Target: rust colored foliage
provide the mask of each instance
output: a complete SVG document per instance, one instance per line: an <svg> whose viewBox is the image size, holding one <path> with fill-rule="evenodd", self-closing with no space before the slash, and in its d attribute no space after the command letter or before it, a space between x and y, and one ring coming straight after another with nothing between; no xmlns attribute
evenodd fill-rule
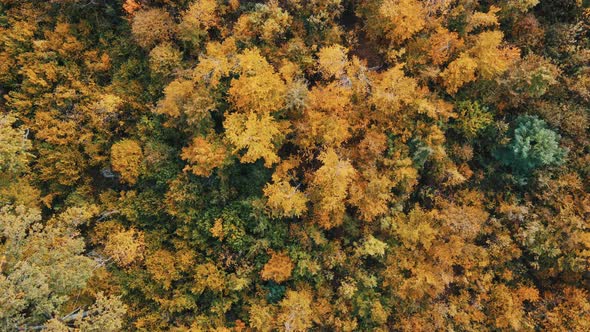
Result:
<svg viewBox="0 0 590 332"><path fill-rule="evenodd" d="M289 256L285 253L272 253L270 259L264 266L260 274L263 280L272 280L279 283L288 280L291 276L292 271L294 266Z"/></svg>

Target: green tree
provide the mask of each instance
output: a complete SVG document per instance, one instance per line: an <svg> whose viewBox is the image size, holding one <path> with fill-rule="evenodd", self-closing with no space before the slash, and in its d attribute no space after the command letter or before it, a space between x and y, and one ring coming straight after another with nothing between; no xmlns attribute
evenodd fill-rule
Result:
<svg viewBox="0 0 590 332"><path fill-rule="evenodd" d="M498 148L494 153L495 157L504 165L509 167L515 172L515 176L519 178L526 178L533 171L541 167L562 165L567 151L559 146L560 135L548 128L545 122L535 116L523 115L516 119L509 133L510 142L507 144Z"/></svg>

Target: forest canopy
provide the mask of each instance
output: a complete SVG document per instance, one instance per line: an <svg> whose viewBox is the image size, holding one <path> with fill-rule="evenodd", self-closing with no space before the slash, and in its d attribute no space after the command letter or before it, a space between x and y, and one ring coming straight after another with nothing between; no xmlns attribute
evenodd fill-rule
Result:
<svg viewBox="0 0 590 332"><path fill-rule="evenodd" d="M590 331L590 1L577 0L0 0L0 331Z"/></svg>

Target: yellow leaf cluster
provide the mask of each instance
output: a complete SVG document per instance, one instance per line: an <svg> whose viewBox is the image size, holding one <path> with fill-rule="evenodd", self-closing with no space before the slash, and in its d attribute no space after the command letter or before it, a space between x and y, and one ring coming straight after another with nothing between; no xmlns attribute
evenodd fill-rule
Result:
<svg viewBox="0 0 590 332"><path fill-rule="evenodd" d="M165 249L161 249L147 255L146 256L146 262L145 262L147 270L151 275L153 279L161 283L164 289L170 289L172 282L180 278L180 271L175 267L176 263L173 253Z"/></svg>
<svg viewBox="0 0 590 332"><path fill-rule="evenodd" d="M286 293L285 298L280 303L281 308L278 317L278 321L282 329L291 332L301 332L306 331L312 327L313 322L312 299L312 293L307 290L295 291L289 289Z"/></svg>
<svg viewBox="0 0 590 332"><path fill-rule="evenodd" d="M282 131L279 123L268 113L260 115L253 112L247 115L240 113L233 113L228 115L225 120L224 125L226 130L225 135L229 142L236 147L236 152L242 149L246 149L245 153L241 156L240 160L245 163L252 163L263 157L265 163L265 167L269 167L280 160L276 153L276 149L275 143L285 135L284 131Z"/></svg>
<svg viewBox="0 0 590 332"><path fill-rule="evenodd" d="M143 237L143 233L132 229L125 231L121 231L108 235L105 247L105 253L111 257L117 265L124 267L129 265L134 262L143 258L144 242Z"/></svg>
<svg viewBox="0 0 590 332"><path fill-rule="evenodd" d="M476 37L475 45L471 48L470 53L475 60L477 64L478 71L483 79L490 79L505 72L513 62L519 59L520 55L520 50L513 48L502 48L500 47L504 37L501 31L495 30L497 31L488 31L480 33Z"/></svg>
<svg viewBox="0 0 590 332"><path fill-rule="evenodd" d="M469 19L469 22L465 29L466 29L466 32L470 32L475 29L482 27L497 27L499 24L498 19L496 14L500 11L499 7L492 5L489 9L488 13L478 12L473 13Z"/></svg>
<svg viewBox="0 0 590 332"><path fill-rule="evenodd" d="M375 218L388 212L388 204L393 198L391 191L394 185L394 183L387 174L378 175L376 171L370 171L352 183L350 191L350 197L349 202L358 208L362 219L368 221L373 221Z"/></svg>
<svg viewBox="0 0 590 332"><path fill-rule="evenodd" d="M312 186L316 199L315 211L318 219L317 222L324 228L328 229L338 225L342 222L345 209L344 202L347 196L349 187L357 173L351 163L346 160L340 159L335 150L330 149L320 154L319 159L323 164L313 175Z"/></svg>
<svg viewBox="0 0 590 332"><path fill-rule="evenodd" d="M274 69L260 53L259 49L247 49L238 56L239 71L240 77L232 80L229 91L229 99L236 109L242 112L272 113L282 108L285 103L286 86L284 82Z"/></svg>
<svg viewBox="0 0 590 332"><path fill-rule="evenodd" d="M275 253L273 252L270 259L264 266L260 273L263 280L272 280L278 283L284 282L290 278L294 266L289 256L285 253Z"/></svg>
<svg viewBox="0 0 590 332"><path fill-rule="evenodd" d="M428 46L427 51L429 56L432 60L432 64L439 65L445 63L456 50L462 48L464 43L462 39L460 39L457 32L451 32L447 29L442 27L438 27L435 33L431 35L428 41Z"/></svg>
<svg viewBox="0 0 590 332"><path fill-rule="evenodd" d="M347 56L347 50L340 45L336 44L335 45L324 47L318 52L318 68L321 73L327 78L334 77L338 78L343 74L348 61Z"/></svg>
<svg viewBox="0 0 590 332"><path fill-rule="evenodd" d="M135 184L140 172L143 159L143 155L141 147L135 140L128 139L117 142L111 147L111 164L114 170L120 174L122 180L130 184Z"/></svg>
<svg viewBox="0 0 590 332"><path fill-rule="evenodd" d="M181 158L189 163L184 169L184 171L189 171L198 176L208 177L215 168L222 166L226 158L227 153L223 145L209 142L206 138L200 137L195 137L190 145L182 149Z"/></svg>
<svg viewBox="0 0 590 332"><path fill-rule="evenodd" d="M417 0L384 0L379 9L379 14L384 21L387 37L397 43L400 43L410 38L416 33L423 29L426 23L425 18L425 9L421 2Z"/></svg>
<svg viewBox="0 0 590 332"><path fill-rule="evenodd" d="M163 9L157 8L137 11L133 17L131 29L137 44L144 48L150 48L159 42L168 41L172 38L174 27L174 23L169 13Z"/></svg>
<svg viewBox="0 0 590 332"><path fill-rule="evenodd" d="M209 289L216 292L220 292L224 290L225 286L225 277L224 272L220 270L212 263L205 263L197 266L194 271L195 277L195 282L191 292L198 294L202 293L205 289Z"/></svg>
<svg viewBox="0 0 590 332"><path fill-rule="evenodd" d="M415 102L419 95L417 91L418 87L415 79L404 75L401 64L391 68L378 76L371 95L371 103L384 113L394 113L399 111L405 106L410 105Z"/></svg>
<svg viewBox="0 0 590 332"><path fill-rule="evenodd" d="M295 187L293 187L288 181L280 180L272 183L268 183L263 190L265 195L268 199L267 204L273 213L273 215L281 217L300 217L307 209L307 199L304 194Z"/></svg>
<svg viewBox="0 0 590 332"><path fill-rule="evenodd" d="M458 58L449 64L445 70L441 73L441 77L448 93L453 94L457 92L460 87L467 83L474 81L476 77L477 62L466 53L462 53Z"/></svg>

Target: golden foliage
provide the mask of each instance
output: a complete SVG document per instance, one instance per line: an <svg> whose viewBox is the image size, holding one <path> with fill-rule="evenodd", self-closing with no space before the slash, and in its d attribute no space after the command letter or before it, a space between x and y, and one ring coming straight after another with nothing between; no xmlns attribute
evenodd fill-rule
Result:
<svg viewBox="0 0 590 332"><path fill-rule="evenodd" d="M240 77L232 80L229 91L229 99L238 111L245 112L271 113L281 109L285 103L286 86L280 76L275 72L273 68L260 53L259 49L247 49L237 57Z"/></svg>
<svg viewBox="0 0 590 332"><path fill-rule="evenodd" d="M47 330L298 331L473 331L506 330L590 331L588 280L590 249L588 177L587 128L586 102L590 99L588 36L590 13L579 0L568 0L563 9L553 1L525 0L365 0L361 1L119 0L117 9L92 0L3 0L0 9L0 290L0 321L16 331L34 327ZM570 150L564 163L528 174L530 181L520 183L493 159L523 113L534 113L561 135L559 143ZM533 139L531 149L541 148Z"/></svg>
<svg viewBox="0 0 590 332"><path fill-rule="evenodd" d="M268 198L267 203L273 214L280 217L300 217L307 209L306 205L308 201L304 194L295 187L293 187L287 180L279 180L268 184L263 188L264 195Z"/></svg>
<svg viewBox="0 0 590 332"><path fill-rule="evenodd" d="M412 37L416 33L423 29L426 23L425 18L425 9L420 1L414 0L384 0L379 8L379 13L383 22L385 31L394 42L399 43L404 41Z"/></svg>
<svg viewBox="0 0 590 332"><path fill-rule="evenodd" d="M415 79L405 75L402 69L404 65L398 65L384 72L377 77L371 96L370 102L385 114L398 112L404 107L413 104L419 96L417 83Z"/></svg>
<svg viewBox="0 0 590 332"><path fill-rule="evenodd" d="M120 173L122 180L130 184L135 184L140 173L143 156L142 150L139 144L135 140L127 139L118 142L113 145L111 149L111 164L114 171Z"/></svg>
<svg viewBox="0 0 590 332"><path fill-rule="evenodd" d="M205 289L209 289L215 292L219 292L223 291L226 286L224 272L220 270L212 263L206 263L197 265L194 271L195 277L195 282L191 291L196 294L202 293Z"/></svg>
<svg viewBox="0 0 590 332"><path fill-rule="evenodd" d="M450 31L442 27L438 27L435 33L431 35L428 41L428 47L427 51L429 56L432 60L432 63L436 65L440 65L444 63L454 54L456 50L461 49L464 44L464 40L460 39L458 33Z"/></svg>
<svg viewBox="0 0 590 332"><path fill-rule="evenodd" d="M477 62L465 53L461 53L461 55L455 60L450 63L445 70L441 73L441 77L448 93L455 94L458 90L461 87L465 84L474 81L476 78L475 74L477 67Z"/></svg>
<svg viewBox="0 0 590 332"><path fill-rule="evenodd" d="M350 191L350 203L358 208L362 219L369 222L374 220L375 218L388 212L388 204L393 198L393 194L391 193L394 183L387 174L378 175L376 171L371 171L364 174L352 183Z"/></svg>
<svg viewBox="0 0 590 332"><path fill-rule="evenodd" d="M126 0L123 5L123 8L126 13L130 16L133 16L135 12L141 8L141 5L135 0Z"/></svg>
<svg viewBox="0 0 590 332"><path fill-rule="evenodd" d="M340 45L335 45L324 47L318 52L318 68L321 73L327 78L335 77L338 78L343 74L348 61L347 56L347 50Z"/></svg>
<svg viewBox="0 0 590 332"><path fill-rule="evenodd" d="M219 18L217 14L218 6L217 1L213 0L197 0L191 4L187 10L183 14L181 18L181 22L179 25L179 37L184 40L190 41L196 44L206 39L208 30L219 26Z"/></svg>
<svg viewBox="0 0 590 332"><path fill-rule="evenodd" d="M245 152L240 158L241 162L246 163L252 163L261 158L264 159L266 167L270 167L280 160L276 153L278 144L285 133L281 125L268 113L260 115L253 112L247 115L239 113L233 113L227 116L224 122L225 131L225 135L229 142L236 147L234 153L246 148Z"/></svg>
<svg viewBox="0 0 590 332"><path fill-rule="evenodd" d="M196 86L192 80L178 79L169 84L164 90L164 97L159 103L155 111L158 113L167 115L174 118L186 117L188 124L198 124L204 119L208 117L210 111L214 110L215 106L214 100L210 94L208 89L201 85Z"/></svg>
<svg viewBox="0 0 590 332"><path fill-rule="evenodd" d="M548 331L554 332L566 330L577 331L585 331L590 329L590 302L588 299L588 293L586 290L569 286L564 289L563 294L558 300L555 306L547 312L544 324L544 328Z"/></svg>
<svg viewBox="0 0 590 332"><path fill-rule="evenodd" d="M285 297L280 303L281 308L278 317L278 322L283 330L290 332L295 332L306 331L312 327L313 312L312 309L312 293L307 290L301 290L299 291L287 290Z"/></svg>
<svg viewBox="0 0 590 332"><path fill-rule="evenodd" d="M29 160L32 159L32 155L27 151L32 148L31 141L26 137L28 132L20 128L16 129L12 127L16 120L13 116L0 114L0 176L5 175L17 175L27 170Z"/></svg>
<svg viewBox="0 0 590 332"><path fill-rule="evenodd" d="M273 326L272 321L273 321L274 311L272 306L256 304L251 304L249 312L249 326L259 331L265 332L269 332L273 330Z"/></svg>
<svg viewBox="0 0 590 332"><path fill-rule="evenodd" d="M275 253L273 252L270 259L264 266L260 273L263 280L272 280L278 283L284 282L290 278L294 266L289 256L285 253Z"/></svg>
<svg viewBox="0 0 590 332"><path fill-rule="evenodd" d="M166 76L173 74L175 70L179 69L181 66L181 58L182 56L180 51L169 43L161 43L152 49L149 54L149 65L152 72Z"/></svg>
<svg viewBox="0 0 590 332"><path fill-rule="evenodd" d="M473 13L469 19L469 22L465 29L466 29L466 32L470 32L473 30L483 27L497 27L499 24L498 19L496 14L500 11L499 7L492 5L489 9L488 13L477 12Z"/></svg>
<svg viewBox="0 0 590 332"><path fill-rule="evenodd" d="M311 186L315 203L314 210L317 218L317 222L325 229L329 229L340 224L344 215L345 208L344 203L347 196L349 187L357 173L351 163L346 160L340 159L335 150L330 149L320 154L319 159L323 164L313 175Z"/></svg>
<svg viewBox="0 0 590 332"><path fill-rule="evenodd" d="M503 32L495 30L497 31L488 31L480 33L475 38L475 44L470 50L471 55L477 64L478 72L483 79L490 79L505 72L520 56L520 52L517 48L503 47L502 49L501 45L503 38Z"/></svg>
<svg viewBox="0 0 590 332"><path fill-rule="evenodd" d="M134 37L137 44L144 48L150 48L159 42L169 41L172 37L174 30L174 23L168 12L162 9L153 8L136 12L133 18L131 29Z"/></svg>
<svg viewBox="0 0 590 332"><path fill-rule="evenodd" d="M190 145L182 149L182 153L181 155L182 159L188 161L189 165L185 166L184 171L191 171L194 175L207 177L211 175L212 170L222 166L226 158L227 153L223 145L215 142L211 143L206 138L200 137L195 137Z"/></svg>
<svg viewBox="0 0 590 332"><path fill-rule="evenodd" d="M161 249L147 254L145 263L147 270L151 275L153 279L161 283L164 289L170 289L172 282L180 278L180 272L175 267L176 264L174 254L167 250Z"/></svg>
<svg viewBox="0 0 590 332"><path fill-rule="evenodd" d="M143 233L139 232L134 229L130 229L126 231L121 231L108 235L105 247L105 253L113 259L117 265L124 267L130 265L130 264L143 258L144 244Z"/></svg>

